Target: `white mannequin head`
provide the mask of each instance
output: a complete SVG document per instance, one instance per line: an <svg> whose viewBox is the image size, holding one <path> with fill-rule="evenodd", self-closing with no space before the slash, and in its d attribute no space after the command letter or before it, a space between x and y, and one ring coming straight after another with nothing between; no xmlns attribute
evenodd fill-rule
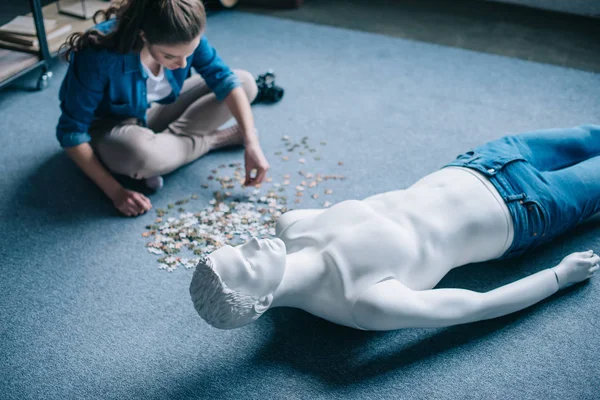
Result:
<svg viewBox="0 0 600 400"><path fill-rule="evenodd" d="M279 239L260 239L253 238L244 244L236 247L226 245L220 248L198 263L190 287L190 293L196 309L200 316L209 324L219 329L231 329L243 326L259 318L269 307L273 300L273 293L279 285L283 277L286 263L286 253L285 244Z"/></svg>

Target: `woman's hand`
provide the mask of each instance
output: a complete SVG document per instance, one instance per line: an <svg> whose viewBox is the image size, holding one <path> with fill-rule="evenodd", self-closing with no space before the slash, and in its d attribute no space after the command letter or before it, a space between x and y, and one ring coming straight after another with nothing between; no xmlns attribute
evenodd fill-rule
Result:
<svg viewBox="0 0 600 400"><path fill-rule="evenodd" d="M254 186L259 184L263 181L270 166L257 140L252 142L246 144L245 153L245 164L246 178L244 184L246 186ZM256 172L256 176L253 176L252 172Z"/></svg>
<svg viewBox="0 0 600 400"><path fill-rule="evenodd" d="M592 277L595 271L599 270L600 257L591 250L590 251L573 253L565 257L560 264L553 268L558 278L559 288L561 289L582 281Z"/></svg>
<svg viewBox="0 0 600 400"><path fill-rule="evenodd" d="M127 216L137 216L143 214L152 208L151 202L147 197L140 193L123 188L119 189L113 199L113 205L122 213Z"/></svg>
<svg viewBox="0 0 600 400"><path fill-rule="evenodd" d="M253 117L248 97L242 87L235 87L225 99L226 104L242 130L242 135L244 140L245 152L244 156L246 176L244 186L254 186L259 184L263 181L270 166L264 155L257 138ZM253 79L248 73L243 74L248 75L248 79Z"/></svg>
<svg viewBox="0 0 600 400"><path fill-rule="evenodd" d="M144 213L152 208L150 200L145 196L139 193L125 189L121 185L99 161L89 143L83 143L79 145L65 149L66 152L84 172L91 179L96 183L113 202L114 205L119 211L128 216L136 216Z"/></svg>

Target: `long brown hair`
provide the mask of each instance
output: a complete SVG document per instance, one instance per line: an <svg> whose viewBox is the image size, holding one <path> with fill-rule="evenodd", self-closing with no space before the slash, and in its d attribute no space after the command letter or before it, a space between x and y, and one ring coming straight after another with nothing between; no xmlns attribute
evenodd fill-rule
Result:
<svg viewBox="0 0 600 400"><path fill-rule="evenodd" d="M116 26L110 32L105 34L95 29L71 34L61 47L60 52L64 51L64 57L69 61L73 52L88 48L104 48L114 50L120 53L139 52L143 49L143 42L139 33L143 31L146 40L151 44L174 44L189 43L203 32L206 24L206 13L201 0L123 0L118 3L114 3L105 10L97 11L93 18L94 24L114 18Z"/></svg>

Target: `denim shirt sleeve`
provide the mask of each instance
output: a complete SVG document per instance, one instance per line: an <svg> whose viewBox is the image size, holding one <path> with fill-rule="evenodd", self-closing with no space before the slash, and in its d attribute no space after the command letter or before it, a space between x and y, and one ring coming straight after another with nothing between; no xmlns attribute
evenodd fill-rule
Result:
<svg viewBox="0 0 600 400"><path fill-rule="evenodd" d="M99 51L91 49L85 49L73 53L69 67L60 89L59 96L61 113L56 130L57 139L63 148L72 147L91 140L88 129L93 119L96 109L103 98L105 89L111 72L110 63L105 51Z"/></svg>
<svg viewBox="0 0 600 400"><path fill-rule="evenodd" d="M223 100L235 88L242 85L238 78L223 61L218 55L215 49L209 44L207 39L203 36L192 57L192 65L196 70L204 79L209 87L215 94L218 100Z"/></svg>

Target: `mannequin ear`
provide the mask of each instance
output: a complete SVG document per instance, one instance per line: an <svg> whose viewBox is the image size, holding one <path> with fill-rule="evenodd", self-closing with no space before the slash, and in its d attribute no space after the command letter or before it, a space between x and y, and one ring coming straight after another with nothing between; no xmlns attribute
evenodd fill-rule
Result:
<svg viewBox="0 0 600 400"><path fill-rule="evenodd" d="M273 301L273 296L274 295L270 294L261 298L255 303L254 308L256 312L261 313L265 311L269 308Z"/></svg>

